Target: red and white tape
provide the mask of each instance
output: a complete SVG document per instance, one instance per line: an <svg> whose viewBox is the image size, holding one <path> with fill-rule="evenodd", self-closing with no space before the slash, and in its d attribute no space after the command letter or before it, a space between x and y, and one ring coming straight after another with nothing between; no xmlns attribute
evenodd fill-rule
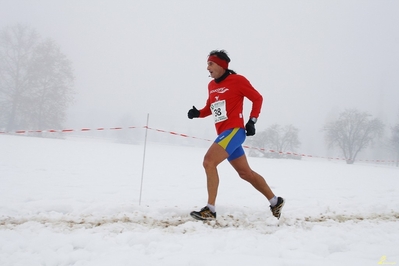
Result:
<svg viewBox="0 0 399 266"><path fill-rule="evenodd" d="M18 134L37 133L61 133L80 132L95 131L114 130L119 130L126 129L121 127L117 127L105 128L101 127L99 128L91 129L91 128L71 129L64 129L58 130L54 129L42 130L18 130L10 132L8 132L0 131L0 134ZM138 128L140 127L127 127L127 129Z"/></svg>
<svg viewBox="0 0 399 266"><path fill-rule="evenodd" d="M42 130L18 130L11 132L0 131L0 134L17 134L40 133L64 133L79 132L98 131L113 130L136 129L146 129L169 134L182 137L195 139L207 141L211 142L212 140L197 137L172 131L168 131L160 129L153 128L146 126L139 127L135 126L131 126L127 127L113 127L107 128L103 127L95 128L68 129L64 129L58 130L54 129ZM247 146L248 145L243 145L244 148L262 151L262 152L277 153L281 155L288 155L302 157L314 158L318 158L332 160L341 160L346 161L346 158L332 157L326 157L310 155L303 154L299 153L289 152L276 151L271 149L267 149ZM386 163L392 163L399 162L399 160L356 160L363 162Z"/></svg>

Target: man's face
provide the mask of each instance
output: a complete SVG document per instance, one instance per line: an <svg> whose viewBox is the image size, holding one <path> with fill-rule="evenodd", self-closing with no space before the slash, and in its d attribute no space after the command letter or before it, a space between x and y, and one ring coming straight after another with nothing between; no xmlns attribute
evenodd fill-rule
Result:
<svg viewBox="0 0 399 266"><path fill-rule="evenodd" d="M217 64L211 61L208 61L207 64L208 64L207 69L209 72L211 77L215 79L219 78L225 73L225 69L220 66Z"/></svg>

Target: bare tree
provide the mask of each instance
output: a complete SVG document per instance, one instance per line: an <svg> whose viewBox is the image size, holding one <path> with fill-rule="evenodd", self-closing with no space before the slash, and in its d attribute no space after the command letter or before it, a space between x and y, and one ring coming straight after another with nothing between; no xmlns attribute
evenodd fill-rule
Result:
<svg viewBox="0 0 399 266"><path fill-rule="evenodd" d="M286 156L279 153L280 152L294 151L300 144L298 137L299 130L292 125L287 125L283 127L277 124L270 125L270 127L263 131L258 133L251 142L256 147L265 150L259 150L263 156L268 157L281 158ZM276 151L271 154L270 150Z"/></svg>
<svg viewBox="0 0 399 266"><path fill-rule="evenodd" d="M359 152L368 147L368 145L372 143L374 139L382 134L384 129L383 123L378 119L370 119L371 115L365 112L362 113L355 109L348 109L340 114L338 119L326 124L323 129L326 133L326 140L330 147L337 146L342 152L348 164L353 164Z"/></svg>
<svg viewBox="0 0 399 266"><path fill-rule="evenodd" d="M29 68L34 49L38 42L39 38L36 32L20 25L12 27L6 27L4 30L0 32L0 128L4 127L9 130L19 127L21 123L20 120L24 111L24 103L29 96Z"/></svg>
<svg viewBox="0 0 399 266"><path fill-rule="evenodd" d="M30 77L30 81L31 97L30 102L32 103L30 115L31 126L39 128L53 127L60 128L61 123L65 121L66 117L65 111L69 104L73 99L73 95L72 88L74 80L70 61L61 52L58 46L50 39L39 44L35 49L31 64L29 73Z"/></svg>
<svg viewBox="0 0 399 266"><path fill-rule="evenodd" d="M0 34L0 128L4 128L8 131L19 129L42 129L46 127L53 127L58 128L65 119L67 106L72 101L73 97L72 89L74 80L70 61L61 52L59 48L53 41L49 40L42 41L36 31L26 26L17 25L12 27L6 27Z"/></svg>

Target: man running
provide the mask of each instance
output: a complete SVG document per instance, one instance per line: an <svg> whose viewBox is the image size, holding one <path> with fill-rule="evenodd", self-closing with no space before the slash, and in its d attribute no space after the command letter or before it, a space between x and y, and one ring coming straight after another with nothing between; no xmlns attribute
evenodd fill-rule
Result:
<svg viewBox="0 0 399 266"><path fill-rule="evenodd" d="M204 157L203 164L207 178L208 204L199 211L194 211L189 214L194 218L200 220L209 220L216 219L216 210L215 206L219 182L217 167L226 158L236 171L240 177L248 182L253 186L269 200L272 213L278 220L281 214L281 210L284 205L284 199L281 197L276 197L268 185L263 177L251 169L242 146L246 136L253 136L255 133L255 124L260 113L263 100L263 98L259 92L255 90L248 80L243 76L236 73L228 68L230 60L225 50L214 50L209 53L207 64L207 69L213 79L208 85L208 97L205 107L199 110L194 106L188 112L188 119L199 118L203 118L213 114L216 129L218 136L215 141L210 147ZM244 97L248 98L252 103L252 108L248 122L244 127L243 108Z"/></svg>

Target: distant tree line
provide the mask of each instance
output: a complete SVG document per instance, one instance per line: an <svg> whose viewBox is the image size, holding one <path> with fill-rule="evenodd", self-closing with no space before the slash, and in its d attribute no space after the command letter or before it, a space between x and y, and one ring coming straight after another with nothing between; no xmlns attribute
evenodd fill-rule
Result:
<svg viewBox="0 0 399 266"><path fill-rule="evenodd" d="M74 78L71 63L61 51L58 45L50 39L42 39L36 31L27 26L19 25L5 27L0 33L0 129L11 131L21 129L38 129L61 128L62 124L66 119L66 112L67 108L73 99L73 86Z"/></svg>
<svg viewBox="0 0 399 266"><path fill-rule="evenodd" d="M325 124L322 130L325 132L325 138L326 142L330 148L337 148L342 154L348 164L354 164L359 153L367 148L383 135L385 127L381 120L377 118L373 118L368 112L361 112L355 109L349 109L340 113L336 119ZM265 130L260 132L254 136L250 143L259 149L250 150L250 156L273 158L291 158L300 159L300 157L291 155L300 145L298 134L299 130L292 125L282 126L275 124ZM386 149L391 151L395 154L397 163L396 164L398 167L399 153L399 122L391 130L391 137L386 141L384 145Z"/></svg>
<svg viewBox="0 0 399 266"><path fill-rule="evenodd" d="M281 152L293 151L301 145L298 135L299 131L297 128L292 125L281 126L277 124L273 124L265 130L260 132L256 134L250 142L250 144L259 149L251 149L249 156L261 157L272 158L288 158L301 159L297 156L288 155Z"/></svg>

